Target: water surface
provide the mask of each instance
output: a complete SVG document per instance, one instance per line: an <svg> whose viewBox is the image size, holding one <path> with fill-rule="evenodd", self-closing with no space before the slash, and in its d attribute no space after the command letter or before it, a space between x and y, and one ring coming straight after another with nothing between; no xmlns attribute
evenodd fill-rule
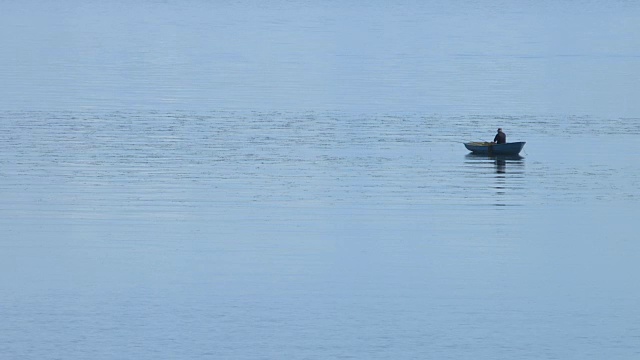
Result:
<svg viewBox="0 0 640 360"><path fill-rule="evenodd" d="M640 51L637 4L622 1L510 2L335 2L73 1L30 1L0 3L0 74L0 313L0 353L12 359L146 359L169 358L253 359L427 359L633 359L640 356L640 289L633 275L639 272L638 217L640 126L637 78ZM468 155L461 142L492 139L496 128L503 127L510 141L527 141L520 158L496 158Z"/></svg>

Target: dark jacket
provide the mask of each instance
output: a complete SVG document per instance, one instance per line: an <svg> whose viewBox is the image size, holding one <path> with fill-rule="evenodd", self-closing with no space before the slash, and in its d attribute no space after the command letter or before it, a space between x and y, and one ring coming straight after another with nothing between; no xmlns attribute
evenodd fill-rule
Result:
<svg viewBox="0 0 640 360"><path fill-rule="evenodd" d="M502 144L506 143L506 134L503 132L498 132L494 138L494 142L495 142L498 144Z"/></svg>

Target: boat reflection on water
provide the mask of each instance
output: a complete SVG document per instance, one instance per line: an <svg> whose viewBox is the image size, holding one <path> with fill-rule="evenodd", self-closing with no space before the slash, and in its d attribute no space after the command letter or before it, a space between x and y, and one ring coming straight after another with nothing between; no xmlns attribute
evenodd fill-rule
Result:
<svg viewBox="0 0 640 360"><path fill-rule="evenodd" d="M466 159L470 162L476 162L480 164L485 165L491 162L495 165L495 169L496 173L501 174L506 173L507 168L507 164L513 165L515 173L521 173L524 167L524 157L517 155L499 155L493 156L470 153L466 155Z"/></svg>
<svg viewBox="0 0 640 360"><path fill-rule="evenodd" d="M499 155L495 156L481 155L470 153L465 156L465 164L468 170L471 170L472 176L475 180L475 186L496 190L493 192L483 194L494 200L493 205L498 206L519 205L522 196L524 196L525 164L524 157L517 155Z"/></svg>

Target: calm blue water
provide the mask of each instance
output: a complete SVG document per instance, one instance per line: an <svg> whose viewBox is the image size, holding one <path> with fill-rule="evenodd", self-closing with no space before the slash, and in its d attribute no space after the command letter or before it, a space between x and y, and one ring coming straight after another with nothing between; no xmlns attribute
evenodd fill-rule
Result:
<svg viewBox="0 0 640 360"><path fill-rule="evenodd" d="M353 1L213 1L123 1L67 0L54 2L27 0L19 2L2 1L0 12L2 50L0 60L4 85L0 91L1 107L12 110L145 109L152 111L232 109L282 111L336 110L388 112L412 111L460 114L557 114L637 117L640 110L637 76L640 50L639 5L631 1L464 1Z"/></svg>
<svg viewBox="0 0 640 360"><path fill-rule="evenodd" d="M640 270L637 215L640 210L640 113L638 80L640 48L639 6L631 2L393 2L253 2L156 1L120 2L65 1L53 2L0 2L0 75L0 315L0 358L14 359L290 359L637 359L640 355L640 286L634 277ZM520 158L498 159L468 155L461 142L492 139L496 128L503 127L510 141L528 141Z"/></svg>

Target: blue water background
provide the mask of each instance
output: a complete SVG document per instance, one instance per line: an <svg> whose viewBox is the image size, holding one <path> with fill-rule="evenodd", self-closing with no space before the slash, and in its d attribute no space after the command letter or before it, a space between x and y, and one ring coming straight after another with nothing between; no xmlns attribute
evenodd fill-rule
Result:
<svg viewBox="0 0 640 360"><path fill-rule="evenodd" d="M639 92L640 6L626 1L499 2L443 1L354 2L254 1L49 1L0 2L0 154L0 357L27 359L153 359L162 358L247 359L568 359L634 359L640 356L639 262L640 124ZM510 141L527 141L521 158L471 157L461 142L492 139L497 126L504 128Z"/></svg>
<svg viewBox="0 0 640 360"><path fill-rule="evenodd" d="M2 22L0 64L3 70L2 107L12 109L66 110L111 108L162 110L248 109L253 110L336 110L389 112L408 111L515 115L544 113L578 115L635 116L639 113L638 58L640 43L637 23L638 5L628 1L410 1L320 1L111 1L107 2L70 0L54 2L32 0L16 2L3 1L0 16Z"/></svg>

